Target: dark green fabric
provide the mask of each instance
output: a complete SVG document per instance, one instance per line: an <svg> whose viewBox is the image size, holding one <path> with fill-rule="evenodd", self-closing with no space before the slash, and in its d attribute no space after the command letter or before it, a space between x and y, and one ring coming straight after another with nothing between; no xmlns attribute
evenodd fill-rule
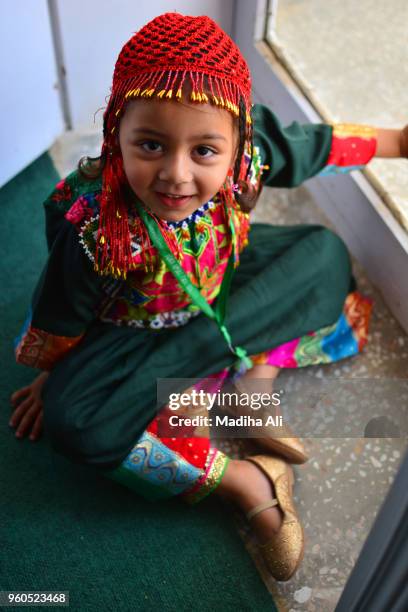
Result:
<svg viewBox="0 0 408 612"><path fill-rule="evenodd" d="M35 372L14 362L12 342L24 319L31 291L46 257L42 202L58 178L48 155L44 155L0 191L2 260L1 279L4 290L1 295L0 396L2 406L0 488L0 590L70 590L70 610L84 612L154 612L159 609L167 612L195 610L251 611L256 612L277 610L236 532L230 518L216 498L206 500L192 509L176 499L155 505L143 500L127 489L81 466L74 465L52 452L45 437L34 444L26 439L18 441L7 425L10 413L9 396L16 389L31 382ZM29 608L17 607L1 609L25 610Z"/></svg>
<svg viewBox="0 0 408 612"><path fill-rule="evenodd" d="M19 298L18 306L21 313L21 324L24 319L30 294L34 283L37 279L47 257L47 250L44 238L44 211L41 205L58 179L58 175L51 163L49 157L45 154L39 158L36 162L0 189L0 201L1 221L0 225L2 252L1 264L3 287L8 287L0 296L1 303L10 303L10 294ZM24 274L19 274L22 269Z"/></svg>
<svg viewBox="0 0 408 612"><path fill-rule="evenodd" d="M99 322L93 324L83 339L53 370L44 388L44 422L55 449L75 461L84 462L99 468L112 468L123 460L155 414L156 378L189 378L202 377L215 373L232 364L234 360L216 324L201 314L186 325L176 329L149 330L115 326ZM345 298L352 287L350 260L346 248L340 238L324 227L303 225L287 227L254 224L250 232L250 244L241 256L241 262L233 279L226 320L234 344L244 347L249 355L253 355L335 322L341 314Z"/></svg>
<svg viewBox="0 0 408 612"><path fill-rule="evenodd" d="M59 231L52 244L49 258L34 292L32 302L32 326L56 335L73 337L81 335L89 323L95 316L95 312L103 297L103 287L106 282L106 277L99 276L94 272L92 263L85 253L83 247L79 241L76 227L64 218L60 223Z"/></svg>
<svg viewBox="0 0 408 612"><path fill-rule="evenodd" d="M293 187L299 185L307 179L317 174L326 165L331 148L332 136L332 126L325 124L308 124L302 125L295 121L287 127L282 126L279 120L270 109L262 105L255 105L253 109L254 133L254 144L260 147L262 161L269 166L269 170L265 170L263 177L263 183L268 186L277 187Z"/></svg>

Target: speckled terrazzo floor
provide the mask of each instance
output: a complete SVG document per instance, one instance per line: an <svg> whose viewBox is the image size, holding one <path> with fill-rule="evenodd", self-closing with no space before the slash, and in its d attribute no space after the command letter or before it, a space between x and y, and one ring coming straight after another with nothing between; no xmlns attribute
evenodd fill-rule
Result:
<svg viewBox="0 0 408 612"><path fill-rule="evenodd" d="M405 0L363 0L359 2L344 0L340 3L327 2L327 0L279 0L276 18L276 38L271 30L280 52L289 64L291 72L302 80L313 98L319 105L326 121L364 123L383 128L400 128L407 123L408 92L406 86L408 71L406 44L406 25L408 17L408 5ZM408 176L405 162L401 160L385 161L377 158L370 165L370 174L385 197L387 204L402 226L408 230Z"/></svg>
<svg viewBox="0 0 408 612"><path fill-rule="evenodd" d="M406 448L406 438L381 439L373 438L315 438L304 440L311 459L307 464L295 467L296 480L295 489L297 506L305 528L306 538L305 558L295 577L289 583L276 583L266 571L252 535L240 515L231 509L239 531L267 586L282 611L332 612L381 504L387 493ZM353 269L361 292L375 299L368 344L360 356L329 365L306 368L301 372L284 370L278 380L289 386L300 376L320 378L408 379L408 338L387 309L378 290L372 286L357 263L353 261ZM330 224L311 199L305 186L291 190L273 190L265 187L253 220L277 224L320 223L330 228ZM51 154L59 172L64 175L72 169L82 154L97 154L99 137L92 133L82 136L68 134L53 147ZM226 440L217 444L234 457L242 456L249 449L248 442ZM373 416L384 415L373 406Z"/></svg>

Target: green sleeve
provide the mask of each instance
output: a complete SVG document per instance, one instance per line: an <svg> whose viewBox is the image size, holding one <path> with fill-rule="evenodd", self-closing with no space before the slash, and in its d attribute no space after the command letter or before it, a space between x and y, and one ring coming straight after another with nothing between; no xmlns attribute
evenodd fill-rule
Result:
<svg viewBox="0 0 408 612"><path fill-rule="evenodd" d="M14 343L16 362L43 370L49 370L80 342L93 320L97 318L98 309L105 294L103 290L104 279L94 272L92 263L82 248L75 226L66 220L61 220L60 228L52 243L47 262L34 291L28 315L19 336Z"/></svg>
<svg viewBox="0 0 408 612"><path fill-rule="evenodd" d="M269 166L269 170L264 170L262 179L265 185L276 187L294 187L320 172L326 164L330 152L332 140L332 126L324 124L308 124L302 125L297 122L293 122L288 127L283 127L278 119L271 110L262 105L255 105L252 110L252 116L254 124L254 144L260 148L262 163Z"/></svg>
<svg viewBox="0 0 408 612"><path fill-rule="evenodd" d="M83 333L95 317L96 310L103 296L103 291L102 287L104 279L93 270L93 264L86 254L80 242L76 229L71 223L64 219L61 223L58 234L53 242L47 262L34 291L32 302L32 326L58 336L77 336Z"/></svg>

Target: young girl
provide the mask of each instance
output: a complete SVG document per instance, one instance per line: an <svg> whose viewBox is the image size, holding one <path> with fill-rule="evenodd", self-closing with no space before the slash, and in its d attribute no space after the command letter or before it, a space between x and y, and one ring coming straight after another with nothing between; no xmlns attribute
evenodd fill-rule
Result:
<svg viewBox="0 0 408 612"><path fill-rule="evenodd" d="M74 461L91 465L150 499L161 499L176 495L193 504L214 492L237 503L252 522L271 573L279 580L287 580L299 565L303 551L303 533L292 501L293 474L288 463L307 459L297 438L260 437L259 445L281 456L262 454L243 460L231 460L191 427L188 437L162 434L156 414L156 379L221 377L238 365L241 387L252 378L273 380L280 368L326 363L359 353L366 342L371 303L357 292L347 251L339 236L318 225L285 227L254 224L249 232L249 211L260 185L290 187L322 172L349 170L367 163L374 155L401 156L402 131L345 125L291 125L285 129L265 106L251 106L250 72L236 45L210 18L168 14L155 18L131 38L123 48L116 63L111 96L104 117L104 139L101 158L81 160L79 169L60 182L45 204L49 257L35 290L29 316L16 343L16 361L43 370L31 385L15 392L11 398L14 409L10 422L19 437L39 438L43 423L54 448ZM225 299L230 293L224 320Z"/></svg>

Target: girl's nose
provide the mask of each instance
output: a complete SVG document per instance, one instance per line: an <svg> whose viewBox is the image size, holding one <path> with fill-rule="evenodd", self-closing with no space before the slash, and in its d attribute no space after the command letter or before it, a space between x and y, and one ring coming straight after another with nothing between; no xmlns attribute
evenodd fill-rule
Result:
<svg viewBox="0 0 408 612"><path fill-rule="evenodd" d="M179 153L181 154L173 154L165 156L163 163L158 175L159 180L165 181L174 185L184 183L191 182L193 178L190 165L190 159L185 154Z"/></svg>

